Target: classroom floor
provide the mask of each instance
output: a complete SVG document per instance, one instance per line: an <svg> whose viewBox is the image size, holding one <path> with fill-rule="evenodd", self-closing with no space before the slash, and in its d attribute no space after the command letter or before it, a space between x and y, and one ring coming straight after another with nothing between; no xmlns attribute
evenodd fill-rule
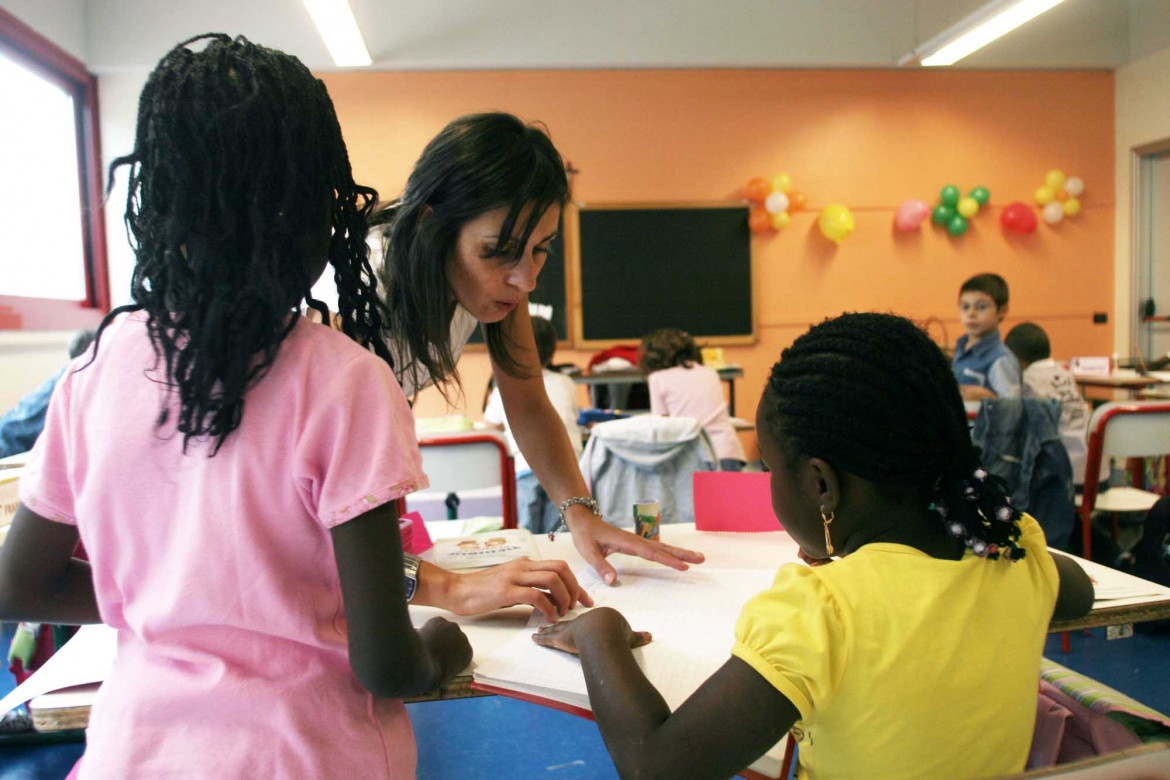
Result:
<svg viewBox="0 0 1170 780"><path fill-rule="evenodd" d="M457 777L466 780L491 780L518 777L547 777L556 780L611 780L617 777L593 722L540 706L495 696L407 705L418 742L418 777L422 780L440 780ZM1170 714L1170 632L1156 635L1138 634L1124 640L1106 640L1104 629L1073 633L1071 654L1060 653L1059 636L1050 636L1044 652L1049 658L1106 684L1162 712ZM0 780L56 780L65 776L82 749L80 743L39 747L7 746L0 740ZM0 697L15 686L10 673L0 673ZM0 647L6 651L12 628L6 625L0 633Z"/></svg>

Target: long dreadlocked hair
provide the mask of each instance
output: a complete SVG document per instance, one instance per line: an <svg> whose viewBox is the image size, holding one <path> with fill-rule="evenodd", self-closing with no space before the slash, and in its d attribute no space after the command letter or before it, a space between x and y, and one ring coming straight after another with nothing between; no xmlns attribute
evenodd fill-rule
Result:
<svg viewBox="0 0 1170 780"><path fill-rule="evenodd" d="M355 184L334 108L324 86L296 57L221 34L204 34L181 43L164 56L150 76L140 98L134 150L110 164L110 188L117 168L130 167L125 223L136 258L131 294L134 303L114 309L102 321L97 337L121 312L145 310L154 350L165 364L166 380L179 402L177 429L183 436L184 452L192 438L210 437L213 456L242 419L245 392L265 375L306 303L328 321L328 309L310 295L313 276L327 253L338 289L340 327L346 334L393 365L381 336L384 320L365 241L368 215L377 199L376 191ZM161 427L169 417L165 403L157 423ZM199 52L188 47L195 41L207 41Z"/></svg>
<svg viewBox="0 0 1170 780"><path fill-rule="evenodd" d="M764 421L790 467L802 457L820 457L837 468L875 483L884 493L928 503L946 529L982 557L1017 559L1024 557L1024 549L1017 547L1019 513L1010 506L1006 483L980 468L977 452L971 443L965 409L952 371L943 353L919 327L905 318L888 314L852 312L816 325L787 348L773 368L764 397Z"/></svg>
<svg viewBox="0 0 1170 780"><path fill-rule="evenodd" d="M451 122L427 145L412 171L400 200L379 207L370 222L383 230L383 263L380 274L389 311L388 334L403 357L397 372L401 383L420 389L429 378L446 397L445 382L458 379L450 338L450 327L455 307L445 269L463 224L493 209L508 208L492 258L502 262L518 263L535 227L552 204L564 205L570 196L563 160L542 126L527 124L509 113L491 112L461 116ZM509 352L509 343L501 323L490 323L482 328L492 360L511 376L522 376L523 370ZM521 220L523 210L531 204L531 211Z"/></svg>

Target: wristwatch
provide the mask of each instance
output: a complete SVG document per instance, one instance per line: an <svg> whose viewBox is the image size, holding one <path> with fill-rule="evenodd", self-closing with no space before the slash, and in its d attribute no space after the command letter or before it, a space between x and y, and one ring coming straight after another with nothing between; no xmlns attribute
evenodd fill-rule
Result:
<svg viewBox="0 0 1170 780"><path fill-rule="evenodd" d="M405 593L407 602L411 601L417 589L418 581L418 576L421 560L418 556L404 552Z"/></svg>

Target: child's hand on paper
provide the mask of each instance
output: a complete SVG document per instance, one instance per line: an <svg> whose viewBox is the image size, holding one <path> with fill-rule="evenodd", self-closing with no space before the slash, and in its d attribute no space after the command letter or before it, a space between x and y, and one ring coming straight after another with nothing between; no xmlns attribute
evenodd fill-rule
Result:
<svg viewBox="0 0 1170 780"><path fill-rule="evenodd" d="M526 557L476 572L452 575L450 602L439 605L454 613L461 615L473 615L520 604L530 604L548 620L554 622L577 605L592 606L594 601L581 586L567 564L561 560L532 561Z"/></svg>
<svg viewBox="0 0 1170 780"><path fill-rule="evenodd" d="M649 632L632 630L624 617L617 611L608 607L601 607L590 611L576 618L541 627L532 637L536 644L574 654L578 654L578 637L588 635L592 637L599 637L604 634L613 634L623 638L630 650L647 644L653 639Z"/></svg>

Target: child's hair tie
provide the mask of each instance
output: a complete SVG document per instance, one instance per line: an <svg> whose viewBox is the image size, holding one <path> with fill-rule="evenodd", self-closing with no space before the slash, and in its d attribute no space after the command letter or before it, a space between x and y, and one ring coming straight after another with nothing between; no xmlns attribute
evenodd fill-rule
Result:
<svg viewBox="0 0 1170 780"><path fill-rule="evenodd" d="M991 560L1002 558L1009 561L1022 559L1026 552L1015 543L1021 533L1017 521L1021 515L1012 505L1003 480L977 465L969 473L969 477L954 475L950 477L940 476L934 484L936 495L928 508L938 515L950 535L961 540L976 556ZM960 498L962 503L952 512L945 498L948 494Z"/></svg>

